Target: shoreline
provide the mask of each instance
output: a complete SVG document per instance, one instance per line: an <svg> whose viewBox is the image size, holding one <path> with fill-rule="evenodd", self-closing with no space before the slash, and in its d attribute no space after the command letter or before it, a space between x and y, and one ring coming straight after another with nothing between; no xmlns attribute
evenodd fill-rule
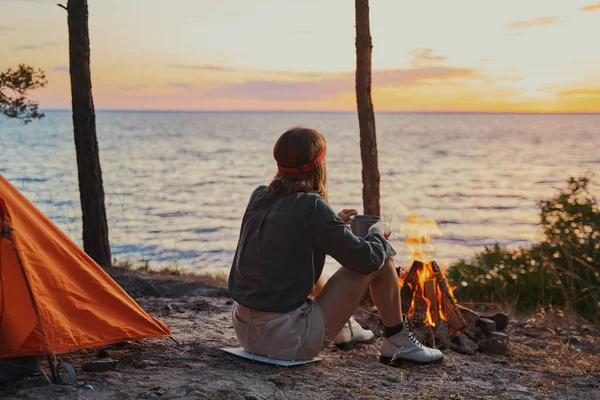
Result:
<svg viewBox="0 0 600 400"><path fill-rule="evenodd" d="M600 391L600 331L581 325L558 324L555 320L516 318L509 325L510 345L506 356L475 355L469 356L444 350L445 360L436 366L411 366L399 369L381 365L377 359L381 338L379 321L372 313L359 309L355 316L359 322L373 330L379 338L374 344L359 346L347 353L330 346L319 355L323 359L316 364L287 368L254 363L223 353L221 347L238 347L231 324L231 301L221 280L203 276L177 275L112 267L107 272L148 312L170 326L174 337L181 345L167 339L152 339L118 344L59 355L60 359L73 365L81 383L90 384L95 390L85 391L82 385L78 387L51 385L30 379L8 388L0 388L0 397L7 399L118 399L123 400L146 398L187 399L236 399L245 400L268 399L361 399L405 397L416 398L497 398L502 399L557 398L574 399L595 397ZM85 363L111 360L115 366L105 372L83 372Z"/></svg>

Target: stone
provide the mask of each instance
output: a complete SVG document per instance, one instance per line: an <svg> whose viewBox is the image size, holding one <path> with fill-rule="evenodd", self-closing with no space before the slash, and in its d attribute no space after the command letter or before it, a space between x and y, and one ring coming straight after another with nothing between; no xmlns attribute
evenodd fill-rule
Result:
<svg viewBox="0 0 600 400"><path fill-rule="evenodd" d="M451 341L451 349L459 353L470 355L476 354L478 348L477 344L471 340L464 334L460 333L461 334L456 334L452 336Z"/></svg>
<svg viewBox="0 0 600 400"><path fill-rule="evenodd" d="M109 353L104 349L100 349L96 354L97 358L107 358L109 357Z"/></svg>
<svg viewBox="0 0 600 400"><path fill-rule="evenodd" d="M83 371L88 372L105 372L116 369L118 362L117 360L107 359L102 359L104 360L99 360L86 363L82 367Z"/></svg>
<svg viewBox="0 0 600 400"><path fill-rule="evenodd" d="M432 329L429 327L417 327L413 329L413 334L417 340L421 343L425 345L427 345L431 343L432 333Z"/></svg>
<svg viewBox="0 0 600 400"><path fill-rule="evenodd" d="M506 329L508 325L509 319L507 315L503 313L498 313L491 316L483 317L484 318L494 321L496 324L496 330L499 331Z"/></svg>
<svg viewBox="0 0 600 400"><path fill-rule="evenodd" d="M483 337L483 332L481 328L477 327L469 327L462 331L469 339L476 343L478 343Z"/></svg>
<svg viewBox="0 0 600 400"><path fill-rule="evenodd" d="M451 348L451 341L448 324L444 320L440 320L437 325L435 329L434 336L436 343L437 348Z"/></svg>
<svg viewBox="0 0 600 400"><path fill-rule="evenodd" d="M484 335L487 336L491 334L492 332L496 331L496 323L492 320L485 318L480 318L475 322L475 326L481 329Z"/></svg>
<svg viewBox="0 0 600 400"><path fill-rule="evenodd" d="M481 318L481 315L474 311L470 309L459 304L457 306L463 318L468 325L473 325L477 319Z"/></svg>
<svg viewBox="0 0 600 400"><path fill-rule="evenodd" d="M504 355L506 353L508 346L508 337L505 333L499 332L494 332L479 342L479 350L483 353L500 355Z"/></svg>

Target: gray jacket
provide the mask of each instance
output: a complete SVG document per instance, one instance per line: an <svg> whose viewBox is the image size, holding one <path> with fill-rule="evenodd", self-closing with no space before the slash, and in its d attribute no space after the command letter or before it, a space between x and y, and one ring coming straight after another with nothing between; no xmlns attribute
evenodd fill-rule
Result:
<svg viewBox="0 0 600 400"><path fill-rule="evenodd" d="M311 293L322 272L326 255L330 255L346 268L367 275L381 268L386 258L397 254L379 230L372 229L364 239L355 236L347 224L343 222L320 195L304 192L287 195L267 190L265 186L259 186L252 195L243 218L239 240L229 277L229 294L237 302L253 310L285 313L299 307Z"/></svg>

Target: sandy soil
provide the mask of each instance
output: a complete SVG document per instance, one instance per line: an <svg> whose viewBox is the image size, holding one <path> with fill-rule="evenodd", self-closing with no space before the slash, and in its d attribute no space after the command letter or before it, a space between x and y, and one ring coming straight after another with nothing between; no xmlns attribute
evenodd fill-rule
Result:
<svg viewBox="0 0 600 400"><path fill-rule="evenodd" d="M185 278L167 278L129 271L114 271L117 281L149 312L171 326L174 336L182 345L166 339L129 342L60 356L75 367L81 384L77 387L48 385L39 377L0 387L0 399L239 399L243 400L276 399L393 399L399 398L440 399L600 399L600 331L581 323L569 324L559 317L551 315L539 315L534 318L512 322L508 329L511 342L507 356L463 355L446 350L444 362L434 366L415 366L398 369L385 366L377 362L380 339L374 344L361 346L347 352L328 347L322 354L323 360L316 364L287 368L254 363L223 353L220 347L237 347L230 320L231 301L223 289ZM117 360L116 369L105 372L82 372L82 364L100 359ZM355 318L380 334L377 319L367 312L359 311ZM84 389L83 383L91 385L94 390Z"/></svg>

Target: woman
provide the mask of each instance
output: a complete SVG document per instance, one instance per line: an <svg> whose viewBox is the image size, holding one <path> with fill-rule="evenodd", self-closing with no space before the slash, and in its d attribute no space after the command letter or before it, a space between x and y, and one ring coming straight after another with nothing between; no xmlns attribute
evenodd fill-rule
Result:
<svg viewBox="0 0 600 400"><path fill-rule="evenodd" d="M391 232L383 222L374 225L364 239L354 236L346 222L355 210L344 210L338 217L328 204L325 156L326 143L324 137L316 130L297 127L286 131L275 144L273 154L278 166L278 172L268 187L260 186L253 192L243 218L240 236L229 278L229 292L235 301L233 312L233 326L241 346L251 353L284 360L301 360L314 358L325 344L330 343L343 328L352 331L349 321L365 292L369 289L384 325L380 362L398 366L404 362L428 363L442 361L442 354L439 350L426 348L414 338L406 318L401 311L400 293L393 257L396 253L386 239ZM327 253L343 266L320 288L320 279Z"/></svg>

